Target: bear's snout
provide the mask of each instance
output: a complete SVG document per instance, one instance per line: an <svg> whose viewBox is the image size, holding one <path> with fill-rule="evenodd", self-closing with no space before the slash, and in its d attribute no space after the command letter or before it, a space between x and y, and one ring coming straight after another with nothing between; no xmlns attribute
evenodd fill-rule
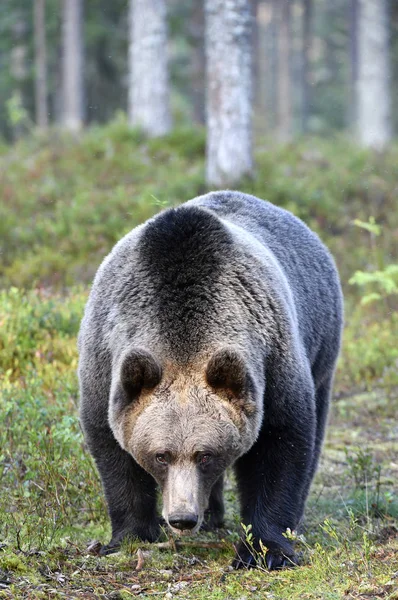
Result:
<svg viewBox="0 0 398 600"><path fill-rule="evenodd" d="M175 513L169 516L168 521L170 525L174 528L181 530L191 530L197 525L198 521L198 515L193 513L183 513Z"/></svg>

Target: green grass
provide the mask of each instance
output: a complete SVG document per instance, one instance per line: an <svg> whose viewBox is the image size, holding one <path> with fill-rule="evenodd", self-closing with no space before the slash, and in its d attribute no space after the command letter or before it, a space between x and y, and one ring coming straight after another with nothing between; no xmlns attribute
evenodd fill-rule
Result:
<svg viewBox="0 0 398 600"><path fill-rule="evenodd" d="M261 570L235 573L228 570L239 529L238 507L233 482L229 479L227 490L227 528L218 534L203 534L191 540L192 546L175 551L137 543L127 544L121 553L105 558L89 555L86 549L91 539L108 540L110 532L102 490L92 459L85 449L77 418L76 335L87 292L82 288L62 295L40 289L24 292L13 288L0 294L0 367L3 373L0 400L0 582L0 598L129 598L139 594L144 597L160 594L185 598L308 598L375 597L394 598L395 581L392 574L398 570L398 499L396 493L398 442L396 430L397 395L378 390L342 398L334 406L324 453L307 508L303 534L299 541L302 567L272 574ZM138 547L144 552L144 567L136 572ZM224 540L222 548L202 548L197 542L210 544Z"/></svg>
<svg viewBox="0 0 398 600"><path fill-rule="evenodd" d="M397 262L398 209L396 168L398 148L377 156L348 146L342 139L331 143L309 140L283 148L258 148L255 180L241 182L240 188L291 209L319 232L335 254L346 294L346 326L328 435L298 541L301 567L272 573L261 570L234 572L229 569L239 531L238 505L232 477L227 478L227 528L216 534L200 534L179 550L131 542L119 553L103 559L86 551L90 540L108 541L110 531L103 494L93 461L85 448L78 421L77 357L76 336L88 292L87 285L104 255L125 232L166 205L176 204L205 191L203 162L204 132L181 128L163 140L145 140L139 132L128 129L121 118L105 128L92 129L76 140L53 131L48 139L35 137L0 151L0 231L2 263L0 267L0 451L0 598L187 598L191 599L262 598L285 599L398 598L398 504L397 359L398 320L394 295L369 306L360 306L361 293L370 292L347 284L354 271L380 269L380 265ZM375 247L367 232L350 224L355 217L366 221L372 214L384 229ZM144 567L137 571L137 549L143 552Z"/></svg>

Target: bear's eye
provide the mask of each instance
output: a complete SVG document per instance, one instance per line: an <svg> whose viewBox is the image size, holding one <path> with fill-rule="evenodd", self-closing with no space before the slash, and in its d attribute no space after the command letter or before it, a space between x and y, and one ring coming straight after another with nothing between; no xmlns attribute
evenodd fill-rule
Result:
<svg viewBox="0 0 398 600"><path fill-rule="evenodd" d="M161 465L163 466L167 466L168 462L168 458L166 454L162 453L158 453L160 454L156 454L156 462Z"/></svg>
<svg viewBox="0 0 398 600"><path fill-rule="evenodd" d="M200 466L204 466L208 465L211 461L212 459L212 455L210 454L203 454L198 457L198 462Z"/></svg>

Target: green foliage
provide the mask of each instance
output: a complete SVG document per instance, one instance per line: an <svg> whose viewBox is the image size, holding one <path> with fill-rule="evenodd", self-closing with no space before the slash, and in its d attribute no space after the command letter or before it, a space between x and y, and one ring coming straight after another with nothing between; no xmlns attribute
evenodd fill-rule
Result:
<svg viewBox="0 0 398 600"><path fill-rule="evenodd" d="M357 487L365 487L371 484L376 479L378 483L380 480L381 466L376 464L373 455L369 449L358 448L354 452L354 448L349 450L345 449L347 465L351 476L352 476Z"/></svg>
<svg viewBox="0 0 398 600"><path fill-rule="evenodd" d="M73 373L77 365L76 337L83 311L83 307L87 297L87 293L77 291L68 295L66 301L58 296L50 295L44 291L38 290L32 290L26 293L16 288L11 288L7 291L0 291L0 370L5 374L6 380L12 381L19 377L33 374L40 370L44 379L52 373L52 378L65 371ZM48 384L52 383L51 377Z"/></svg>
<svg viewBox="0 0 398 600"><path fill-rule="evenodd" d="M384 248L386 244L385 239L390 236L385 232L372 216L367 222L356 219L354 224L369 234L370 246L368 253L367 271L357 270L347 282L351 285L356 285L365 291L360 300L360 305L355 307L351 312L349 322L344 334L343 351L340 361L339 372L345 381L345 386L349 388L353 384L368 388L376 384L392 391L398 384L398 373L397 369L398 349L396 342L398 334L398 315L393 302L394 298L398 293L398 265L392 264L385 266L386 262ZM376 245L376 238L381 239L383 243Z"/></svg>
<svg viewBox="0 0 398 600"><path fill-rule="evenodd" d="M394 488L394 428L397 409L398 317L385 284L373 280L360 287L347 284L354 270L396 276L390 269L398 228L396 188L397 147L381 156L351 148L341 139L332 144L306 142L276 149L264 148L257 153L257 178L242 182L241 188L292 210L320 233L335 255L346 291L346 328L335 389L346 396L333 405L332 421L318 477L306 514L305 533L285 532L298 545L302 567L269 574L262 569L232 573L228 570L239 529L237 495L227 481L227 529L219 532L223 550L196 547L196 537L178 553L135 542L107 559L86 555L85 546L92 538L109 539L109 523L97 471L84 445L77 417L76 336L88 291L74 284L90 281L101 259L124 233L157 211L206 191L203 166L204 131L182 128L161 139L147 140L141 131L129 128L122 113L106 128L93 127L78 139L51 132L48 139L34 135L9 149L1 148L0 183L2 191L0 210L1 267L0 324L0 574L7 587L0 590L0 596L37 598L57 596L130 597L134 595L175 595L192 600L235 598L309 598L330 599L394 594L390 574L398 570L398 538L393 537L398 517L398 502ZM382 294L383 300L362 306L359 299L361 292ZM135 572L135 551L144 550L144 568ZM349 396L354 388L376 389L372 394ZM200 534L199 541L212 543L214 534ZM245 533L247 544L254 544L249 525ZM266 548L260 548L259 557L263 560Z"/></svg>
<svg viewBox="0 0 398 600"><path fill-rule="evenodd" d="M398 265L392 264L384 266L384 257L382 251L375 244L374 238L380 236L382 229L376 222L372 216L367 223L356 219L353 224L369 232L371 241L371 252L374 263L380 267L378 270L374 270L367 272L360 270L355 272L348 282L350 285L355 284L365 289L365 293L361 299L361 304L366 305L379 300L387 300L391 296L398 295Z"/></svg>
<svg viewBox="0 0 398 600"><path fill-rule="evenodd" d="M20 93L14 92L10 99L6 103L7 111L9 120L12 126L23 126L27 124L31 127L32 124L29 118L28 114L26 110L22 104L22 99Z"/></svg>
<svg viewBox="0 0 398 600"><path fill-rule="evenodd" d="M379 224L377 224L374 218L375 217L370 217L368 221L368 222L361 221L360 219L354 219L353 224L367 231L374 236L379 236L381 232L381 228Z"/></svg>
<svg viewBox="0 0 398 600"><path fill-rule="evenodd" d="M0 458L0 474L2 485L2 492L0 496L0 509L1 513L0 534L3 540L12 540L16 548L26 551L47 548L55 541L59 541L64 531L74 527L76 522L89 523L92 518L100 519L103 508L103 501L97 476L88 454L82 451L82 438L75 411L76 389L75 378L64 376L62 383L57 386L55 376L52 388L46 392L41 374L24 374L24 384L3 382L0 404L0 446L2 450ZM97 498L92 492L97 489Z"/></svg>
<svg viewBox="0 0 398 600"><path fill-rule="evenodd" d="M364 305L394 295L398 295L398 264L394 265L389 265L384 269L371 272L356 271L349 281L350 284L355 284L366 289L370 289L375 288L380 291L370 291L362 297L361 302Z"/></svg>
<svg viewBox="0 0 398 600"><path fill-rule="evenodd" d="M28 287L41 284L61 287L91 280L101 260L116 242L129 230L159 210L154 201L153 196L171 206L203 191L203 159L197 155L203 151L203 132L177 130L161 142L144 139L141 132L128 128L124 117L120 115L106 129L95 127L79 140L55 133L48 141L38 138L23 141L2 162L0 172L3 200L0 204L0 232L2 259L0 267L0 281L5 285ZM187 157L183 152L187 146Z"/></svg>
<svg viewBox="0 0 398 600"><path fill-rule="evenodd" d="M382 319L377 313L375 317L371 314L364 315L362 307L359 307L351 316L344 331L342 352L340 357L337 375L337 386L342 390L349 390L353 387L369 389L375 385L391 390L398 385L398 373L397 369L398 349L396 341L398 337L398 313L394 312Z"/></svg>
<svg viewBox="0 0 398 600"><path fill-rule="evenodd" d="M204 130L180 127L164 138L149 140L138 130L129 128L122 112L106 127L92 127L80 139L52 132L47 139L33 137L21 141L2 156L0 175L2 198L0 205L0 233L2 260L0 267L0 286L30 287L41 284L60 288L91 280L101 260L121 236L164 206L172 206L207 191L204 179ZM366 220L370 211L380 223L388 221L390 229L377 246L382 258L394 252L394 237L398 227L395 172L398 159L398 148L393 148L382 157L350 146L343 139L328 143L310 140L281 148L266 145L256 153L257 171L254 179L243 181L239 188L293 211L319 233L333 251L345 286L355 269L365 271L369 258L367 232L352 225L353 219Z"/></svg>

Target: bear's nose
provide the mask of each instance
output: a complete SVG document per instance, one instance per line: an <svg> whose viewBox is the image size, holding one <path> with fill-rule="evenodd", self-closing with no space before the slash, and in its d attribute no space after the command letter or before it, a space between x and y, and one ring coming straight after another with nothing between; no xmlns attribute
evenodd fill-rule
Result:
<svg viewBox="0 0 398 600"><path fill-rule="evenodd" d="M198 521L198 515L191 513L176 513L169 516L168 520L169 524L173 527L181 530L192 529L197 525Z"/></svg>

